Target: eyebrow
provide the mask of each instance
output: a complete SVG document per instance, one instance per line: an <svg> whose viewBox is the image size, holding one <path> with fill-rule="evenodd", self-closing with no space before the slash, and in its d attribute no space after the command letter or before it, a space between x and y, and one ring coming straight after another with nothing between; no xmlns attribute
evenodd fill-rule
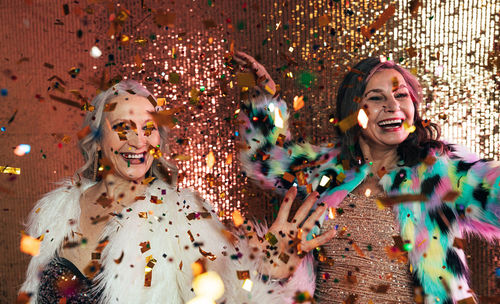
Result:
<svg viewBox="0 0 500 304"><path fill-rule="evenodd" d="M364 98L365 97L370 93L372 92L377 93L381 93L384 91L380 89L373 89L371 90L370 90L364 94ZM395 90L398 90L402 88L406 88L408 87L404 84L402 84Z"/></svg>
<svg viewBox="0 0 500 304"><path fill-rule="evenodd" d="M129 119L128 119L119 118L115 119L109 124L114 125L118 122L122 122L129 123L133 122L133 121ZM151 118L150 118L146 120L145 119L144 124L149 122L152 121L154 122L155 121Z"/></svg>

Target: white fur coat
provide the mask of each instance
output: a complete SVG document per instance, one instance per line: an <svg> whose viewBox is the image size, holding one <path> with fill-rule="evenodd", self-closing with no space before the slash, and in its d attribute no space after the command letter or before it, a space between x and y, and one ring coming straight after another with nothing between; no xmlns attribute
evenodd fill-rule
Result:
<svg viewBox="0 0 500 304"><path fill-rule="evenodd" d="M107 225L103 233L103 238L107 237L109 242L102 252L101 261L102 271L94 280L96 290L102 290L101 303L185 303L196 296L191 289L192 277L191 264L203 257L200 248L217 256L214 261L207 260L206 268L217 272L221 277L225 286L225 293L218 303L289 303L296 290L302 291L314 289L314 278L304 274L305 269L299 269L294 276L285 287L260 280L256 271L260 258L251 258L248 246L244 240L234 246L223 235L223 226L218 220L210 205L202 200L195 192L185 189L177 190L158 180L149 186L144 200L137 201L122 211L122 218L114 217ZM40 282L39 276L44 267L54 258L63 244L65 237L71 238L73 231L78 231L80 212L79 202L81 193L91 186L92 182L87 181L78 185L66 180L60 187L47 194L37 203L29 217L27 225L27 233L35 238L44 234L39 255L31 259L28 267L26 280L19 291L33 294L31 303L36 303L36 296ZM241 288L243 281L238 279L237 270L243 271L248 270L254 284L251 293ZM144 287L146 259L149 255L157 261L152 269L151 287ZM150 249L142 253L140 243L149 241ZM161 203L157 204L151 202L153 196ZM114 262L123 255L120 263Z"/></svg>

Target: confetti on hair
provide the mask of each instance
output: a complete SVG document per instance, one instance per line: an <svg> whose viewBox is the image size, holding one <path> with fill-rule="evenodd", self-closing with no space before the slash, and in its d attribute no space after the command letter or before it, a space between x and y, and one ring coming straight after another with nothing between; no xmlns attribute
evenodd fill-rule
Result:
<svg viewBox="0 0 500 304"><path fill-rule="evenodd" d="M243 87L252 88L256 86L256 81L254 75L251 73L242 73L238 72L237 74L236 72L236 80L239 87Z"/></svg>
<svg viewBox="0 0 500 304"><path fill-rule="evenodd" d="M273 233L269 232L268 231L265 235L265 239L269 242L270 245L274 246L278 241L276 237Z"/></svg>

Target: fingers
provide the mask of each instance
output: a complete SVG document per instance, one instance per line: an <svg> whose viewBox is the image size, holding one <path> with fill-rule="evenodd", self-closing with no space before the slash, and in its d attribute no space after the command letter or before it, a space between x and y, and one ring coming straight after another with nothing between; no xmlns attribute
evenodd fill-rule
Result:
<svg viewBox="0 0 500 304"><path fill-rule="evenodd" d="M328 231L323 233L315 238L311 240L303 242L301 248L303 251L308 252L311 250L324 244L331 240L336 234L337 230L332 229Z"/></svg>
<svg viewBox="0 0 500 304"><path fill-rule="evenodd" d="M280 207L275 223L282 223L287 221L289 216L290 210L297 193L297 188L295 187L291 187L287 192Z"/></svg>
<svg viewBox="0 0 500 304"><path fill-rule="evenodd" d="M296 213L292 221L293 224L300 224L306 217L313 205L315 203L319 196L318 192L314 191L307 197L301 206Z"/></svg>
<svg viewBox="0 0 500 304"><path fill-rule="evenodd" d="M302 227L302 229L308 233L309 233L315 224L321 217L325 212L327 209L328 208L324 205L320 206L310 215L304 223Z"/></svg>

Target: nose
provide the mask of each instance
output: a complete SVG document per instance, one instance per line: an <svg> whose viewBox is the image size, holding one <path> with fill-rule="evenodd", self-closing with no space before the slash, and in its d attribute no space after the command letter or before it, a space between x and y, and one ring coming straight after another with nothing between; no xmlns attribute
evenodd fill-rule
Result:
<svg viewBox="0 0 500 304"><path fill-rule="evenodd" d="M384 105L383 106L386 111L390 112L394 112L400 109L399 101L392 95L390 95L390 97L386 99L386 101Z"/></svg>
<svg viewBox="0 0 500 304"><path fill-rule="evenodd" d="M133 131L129 131L127 135L128 143L131 146L135 148L141 148L145 146L147 141L143 131L139 129L137 132Z"/></svg>

